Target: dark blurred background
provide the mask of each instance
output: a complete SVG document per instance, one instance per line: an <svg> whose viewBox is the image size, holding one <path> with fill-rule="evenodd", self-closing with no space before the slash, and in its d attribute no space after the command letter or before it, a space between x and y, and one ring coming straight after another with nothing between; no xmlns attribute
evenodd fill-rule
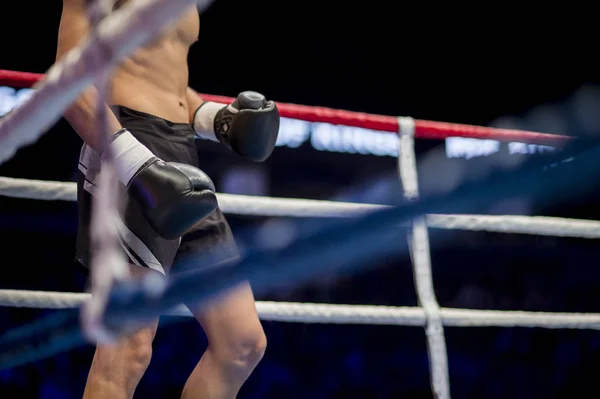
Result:
<svg viewBox="0 0 600 399"><path fill-rule="evenodd" d="M590 137L600 133L600 93L595 25L585 17L587 10L553 10L549 4L530 8L503 3L433 5L375 0L364 4L327 0L302 2L219 0L202 16L200 40L190 53L190 85L200 92L233 96L243 90L257 90L278 101L451 122L510 127ZM421 328L405 327L315 325L264 322L270 346L265 357L243 389L239 398L431 398L425 335ZM441 306L482 309L587 312L599 312L597 244L591 240L488 233L431 231L432 258L436 292ZM285 120L282 125L280 146L265 164L251 164L203 142L198 143L203 166L222 192L391 204L400 194L393 140L387 134ZM569 398L597 396L595 382L600 346L600 333L594 331L509 328L446 328L453 398ZM4 258L0 287L4 288L82 292L87 274L73 262L76 203L0 198L0 240ZM507 143L454 140L416 142L423 194L449 191L462 181L481 179L493 171L557 153L553 148ZM354 277L327 276L306 285L274 290L257 298L267 300L417 306L409 256L395 256ZM57 0L42 2L9 2L0 14L0 68L43 73L53 64L61 5ZM190 318L158 330L153 360L137 391L136 398L176 398L206 344L202 331ZM0 373L0 397L80 398L94 349L87 346L34 364ZM0 166L1 176L72 182L81 141L64 120L59 122L35 144L20 150L14 158ZM596 186L591 176L589 189L557 204L551 198L525 194L489 204L476 212L574 217L598 219ZM0 312L0 328L5 331L54 311L2 308ZM229 217L234 233L266 225L266 218ZM1 88L0 111L7 111L22 92ZM380 147L372 147L353 137L364 137L389 143ZM241 248L253 248L255 236L240 237Z"/></svg>

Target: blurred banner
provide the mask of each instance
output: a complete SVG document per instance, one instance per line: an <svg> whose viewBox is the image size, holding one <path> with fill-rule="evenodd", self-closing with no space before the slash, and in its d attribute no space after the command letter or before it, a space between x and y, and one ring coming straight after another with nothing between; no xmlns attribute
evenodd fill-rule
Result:
<svg viewBox="0 0 600 399"><path fill-rule="evenodd" d="M296 148L308 146L317 151L367 155L397 157L398 153L398 136L386 132L319 122L308 122L294 119L282 118L280 131L277 143L278 147ZM512 155L517 154L541 154L554 151L554 147L520 143L503 143L493 140L483 140L457 137L445 139L445 154L448 159L460 158L468 160L474 158L487 156L502 152ZM0 86L0 117L29 98L34 90L26 88L20 89L4 86Z"/></svg>

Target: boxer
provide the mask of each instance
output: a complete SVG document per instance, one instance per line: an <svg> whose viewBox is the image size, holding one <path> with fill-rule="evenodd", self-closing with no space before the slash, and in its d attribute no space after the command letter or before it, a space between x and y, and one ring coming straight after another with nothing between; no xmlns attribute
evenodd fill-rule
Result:
<svg viewBox="0 0 600 399"><path fill-rule="evenodd" d="M206 103L188 85L187 57L190 48L198 39L200 25L198 11L192 7L176 22L163 31L160 37L146 44L120 63L111 76L108 103L108 125L113 133L110 144L119 181L119 193L124 207L117 222L119 242L129 261L133 278L149 273L176 273L177 258L192 254L208 254L216 264L233 268L239 255L230 227L218 207L213 182L200 168L194 138L217 141L241 156L259 162L266 160L275 147L279 126L279 114L276 105L257 92L241 92L231 104ZM218 399L235 398L240 388L263 356L266 346L266 339L256 311L253 294L248 283L242 283L203 307L188 306L208 337L208 346L183 388L182 398L205 398ZM158 322L154 323L109 345L97 344L84 392L83 398L131 398L151 359L152 345ZM79 215L76 255L78 261L87 267L90 257L90 237L89 232L92 201L104 154L95 121L97 91L90 86L63 115L84 142L79 159L78 201ZM57 60L62 57L86 38L90 30L85 0L64 0L58 36ZM125 1L116 1L113 12L126 5Z"/></svg>

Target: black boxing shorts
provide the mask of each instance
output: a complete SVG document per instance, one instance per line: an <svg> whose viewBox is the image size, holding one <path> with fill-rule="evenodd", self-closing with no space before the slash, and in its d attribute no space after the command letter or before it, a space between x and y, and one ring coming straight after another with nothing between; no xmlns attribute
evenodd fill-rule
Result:
<svg viewBox="0 0 600 399"><path fill-rule="evenodd" d="M227 221L219 208L180 239L174 240L166 240L160 237L147 222L135 200L128 198L125 186L119 183L118 194L123 205L117 225L119 242L130 263L155 270L165 274L179 271L176 266L171 270L174 265L185 264L185 271L189 271L194 262L189 260L198 254L203 260L197 264L205 266L235 261L239 256L238 249ZM135 137L158 157L167 162L177 162L199 167L198 151L194 143L195 134L190 124L184 123L174 123L158 117L121 106L113 106L113 111L123 126ZM81 150L79 162L79 173L77 185L78 223L76 246L76 260L85 266L89 266L90 252L90 224L92 203L101 164L99 154L84 144ZM185 258L185 262L178 261Z"/></svg>

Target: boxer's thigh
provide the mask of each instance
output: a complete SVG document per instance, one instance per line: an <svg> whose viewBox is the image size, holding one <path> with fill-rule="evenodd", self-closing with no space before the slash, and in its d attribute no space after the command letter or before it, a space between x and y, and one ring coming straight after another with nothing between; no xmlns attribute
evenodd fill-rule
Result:
<svg viewBox="0 0 600 399"><path fill-rule="evenodd" d="M185 303L200 323L212 345L217 344L224 348L234 348L245 345L259 345L264 339L264 335L255 306L255 300L250 285L246 282L241 282L205 303L197 304L192 301ZM173 271L177 273L194 273L201 269L218 267L225 268L236 267L239 260L239 252L230 228L222 212L218 208L213 214L199 224L189 233L183 237Z"/></svg>

